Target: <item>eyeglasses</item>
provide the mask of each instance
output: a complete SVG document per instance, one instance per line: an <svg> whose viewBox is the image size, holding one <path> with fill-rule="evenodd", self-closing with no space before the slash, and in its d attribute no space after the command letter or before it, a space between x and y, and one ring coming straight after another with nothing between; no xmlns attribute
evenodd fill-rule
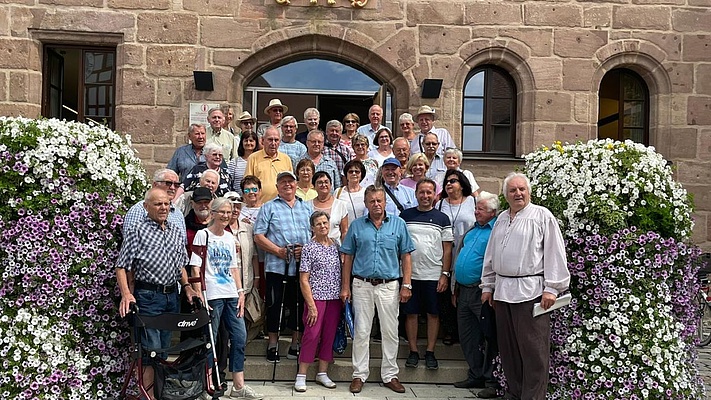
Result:
<svg viewBox="0 0 711 400"><path fill-rule="evenodd" d="M243 189L243 191L245 194L252 193L256 193L258 192L258 188L254 187L256 188L247 188Z"/></svg>
<svg viewBox="0 0 711 400"><path fill-rule="evenodd" d="M345 120L344 122L347 124L354 124L358 122L355 120Z"/></svg>
<svg viewBox="0 0 711 400"><path fill-rule="evenodd" d="M232 211L212 211L213 213L222 215L223 216L228 216L232 214Z"/></svg>
<svg viewBox="0 0 711 400"><path fill-rule="evenodd" d="M457 179L450 179L445 182L448 184L454 184L459 182L459 180Z"/></svg>
<svg viewBox="0 0 711 400"><path fill-rule="evenodd" d="M353 147L364 147L368 145L365 143L353 143Z"/></svg>
<svg viewBox="0 0 711 400"><path fill-rule="evenodd" d="M249 121L242 121L239 123L246 125L252 125L254 124L251 120Z"/></svg>
<svg viewBox="0 0 711 400"><path fill-rule="evenodd" d="M331 184L329 181L325 180L323 181L317 181L316 184L318 186L327 186Z"/></svg>
<svg viewBox="0 0 711 400"><path fill-rule="evenodd" d="M359 174L362 172L359 170L353 169L355 170L349 170L348 173L353 174Z"/></svg>
<svg viewBox="0 0 711 400"><path fill-rule="evenodd" d="M155 182L160 183L168 187L172 187L171 186L176 188L180 187L181 183L180 182L166 181L157 181Z"/></svg>
<svg viewBox="0 0 711 400"><path fill-rule="evenodd" d="M211 154L211 156L213 156L221 158L223 157L223 154L215 153Z"/></svg>
<svg viewBox="0 0 711 400"><path fill-rule="evenodd" d="M424 141L423 145L429 147L434 147L438 145L439 145L439 143L425 142Z"/></svg>

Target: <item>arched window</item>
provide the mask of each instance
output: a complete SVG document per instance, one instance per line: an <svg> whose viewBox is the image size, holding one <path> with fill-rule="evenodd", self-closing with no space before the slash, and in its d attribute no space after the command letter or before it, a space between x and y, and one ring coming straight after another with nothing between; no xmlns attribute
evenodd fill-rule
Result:
<svg viewBox="0 0 711 400"><path fill-rule="evenodd" d="M627 139L647 145L649 144L649 94L647 86L638 74L628 69L613 69L604 76L600 84L599 100L598 137L602 139L609 138L622 141Z"/></svg>
<svg viewBox="0 0 711 400"><path fill-rule="evenodd" d="M515 143L516 88L513 80L508 73L500 68L492 66L481 66L472 71L465 82L464 91L462 119L462 150L466 152L493 155L510 156L514 155Z"/></svg>

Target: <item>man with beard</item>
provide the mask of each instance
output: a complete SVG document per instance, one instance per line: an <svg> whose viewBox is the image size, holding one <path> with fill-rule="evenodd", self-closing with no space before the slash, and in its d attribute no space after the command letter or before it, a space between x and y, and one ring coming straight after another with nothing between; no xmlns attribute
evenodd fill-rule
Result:
<svg viewBox="0 0 711 400"><path fill-rule="evenodd" d="M191 244L197 231L206 228L209 221L210 213L210 204L212 200L212 193L209 188L201 187L197 187L193 193L191 204L191 209L185 217L185 221L188 243Z"/></svg>

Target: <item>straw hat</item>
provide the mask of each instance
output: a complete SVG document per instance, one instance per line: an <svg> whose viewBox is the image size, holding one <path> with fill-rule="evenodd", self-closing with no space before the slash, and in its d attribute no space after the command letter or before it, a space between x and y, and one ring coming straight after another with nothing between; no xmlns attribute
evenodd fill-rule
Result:
<svg viewBox="0 0 711 400"><path fill-rule="evenodd" d="M433 117L433 119L436 119L436 113L435 109L427 105L424 105L419 108L417 113L416 118L419 118L420 115L425 114L431 114Z"/></svg>
<svg viewBox="0 0 711 400"><path fill-rule="evenodd" d="M253 124L256 123L256 118L252 117L250 113L248 111L244 111L238 116L237 120L241 122L250 121L254 122L253 123Z"/></svg>
<svg viewBox="0 0 711 400"><path fill-rule="evenodd" d="M268 106L264 109L264 113L268 115L268 113L270 109L275 107L279 107L283 108L283 114L285 114L289 111L287 106L282 104L280 100L281 99L271 99Z"/></svg>

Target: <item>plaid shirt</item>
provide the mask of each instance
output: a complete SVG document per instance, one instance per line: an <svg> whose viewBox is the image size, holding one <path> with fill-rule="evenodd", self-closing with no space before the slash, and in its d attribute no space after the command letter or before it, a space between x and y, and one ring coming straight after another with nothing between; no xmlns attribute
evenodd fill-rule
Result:
<svg viewBox="0 0 711 400"><path fill-rule="evenodd" d="M165 229L161 228L157 223L146 216L137 224L129 228L125 234L116 265L116 267L135 272L135 280L156 285L173 285L180 279L183 268L189 263L185 244L184 233L174 224L169 221L165 223Z"/></svg>
<svg viewBox="0 0 711 400"><path fill-rule="evenodd" d="M147 216L147 212L144 206L144 200L141 200L130 208L124 217L124 221L122 231L123 236L125 237L130 229L144 220ZM185 220L181 211L177 210L173 204L171 204L167 221L176 226L181 233L185 244L187 239L186 233Z"/></svg>
<svg viewBox="0 0 711 400"><path fill-rule="evenodd" d="M333 145L327 141L323 149L322 153L333 161L342 177L345 176L344 169L345 164L355 158L355 152L351 147L344 145L342 141L335 145Z"/></svg>

